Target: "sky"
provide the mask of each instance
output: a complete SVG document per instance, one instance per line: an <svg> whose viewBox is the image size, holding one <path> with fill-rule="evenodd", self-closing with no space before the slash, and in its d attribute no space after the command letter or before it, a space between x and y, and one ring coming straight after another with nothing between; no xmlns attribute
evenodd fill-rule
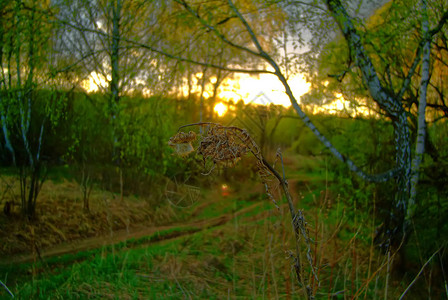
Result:
<svg viewBox="0 0 448 300"><path fill-rule="evenodd" d="M276 76L271 74L260 74L256 76L245 74L235 74L235 76L224 81L220 87L218 97L226 101L232 100L235 102L242 100L247 103L266 105L272 104L281 105L287 107L292 106L289 97L285 94L283 86ZM291 76L288 82L296 99L300 102L300 97L309 91L311 84L306 81L303 75L297 74ZM359 3L359 15L363 17L369 17L378 7L387 2L387 0L361 0L353 2L355 8ZM107 78L103 78L93 71L88 79L83 82L83 87L90 92L99 90L98 86L108 86ZM331 104L332 111L337 107L343 107L344 99L336 94L334 99L335 103ZM211 83L204 94L205 98L211 97ZM196 88L193 92L199 92L199 85L195 84ZM195 76L197 79L201 76Z"/></svg>
<svg viewBox="0 0 448 300"><path fill-rule="evenodd" d="M261 74L257 76L253 76L246 74L237 74L234 80L229 80L220 88L220 96L226 100L232 99L236 102L241 99L246 103L251 103L267 105L271 103L287 107L291 106L290 100L284 91L284 87L275 75L267 74ZM358 15L362 18L369 18L374 12L374 11L390 0L361 0L357 1L353 1L353 10L358 11ZM300 102L300 97L309 91L311 84L306 81L303 75L297 74L292 76L288 82L296 99ZM335 95L334 102L323 108L333 112L340 108L344 108L344 99L339 95ZM304 49L298 49L297 52L302 52ZM287 51L293 52L292 48Z"/></svg>
<svg viewBox="0 0 448 300"><path fill-rule="evenodd" d="M276 76L269 74L261 74L258 76L252 76L245 74L238 74L234 80L228 80L228 82L220 88L220 97L226 100L232 100L237 103L241 98L246 103L267 105L272 104L282 105L288 108L291 104L289 98L284 91L284 87L283 86ZM300 99L301 96L309 91L310 85L302 75L293 75L288 82L296 98Z"/></svg>

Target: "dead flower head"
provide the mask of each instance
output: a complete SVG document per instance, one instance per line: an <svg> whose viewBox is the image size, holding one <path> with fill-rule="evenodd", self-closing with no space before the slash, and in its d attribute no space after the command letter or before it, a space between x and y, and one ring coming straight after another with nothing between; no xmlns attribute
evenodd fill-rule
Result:
<svg viewBox="0 0 448 300"><path fill-rule="evenodd" d="M197 147L197 154L203 157L204 163L208 160L213 162L213 167L205 174L209 174L217 165L221 165L225 167L232 167L248 152L252 153L257 160L257 172L262 182L265 186L269 196L272 197L271 192L277 189L278 183L274 178L272 172L267 168L265 164L259 148L256 143L246 130L236 127L228 127L213 123L196 123L183 126L178 129L193 125L200 126L207 126L207 130L203 135ZM191 131L189 132L178 132L175 136L171 137L168 144L175 150L178 155L184 157L194 151L192 142L196 141L197 135Z"/></svg>
<svg viewBox="0 0 448 300"><path fill-rule="evenodd" d="M209 159L216 165L219 164L227 167L232 166L244 156L248 149L242 136L242 130L235 127L226 127L219 124L209 123L200 123L194 125L208 125L208 130L203 136L197 148L197 153L203 157L204 162ZM196 139L196 134L191 131L189 133L179 132L169 140L168 144L175 150L177 154L183 157L194 151L192 144Z"/></svg>
<svg viewBox="0 0 448 300"><path fill-rule="evenodd" d="M196 140L196 133L192 131L191 131L187 133L183 132L178 132L175 136L171 137L168 143L169 146L172 147L179 156L184 157L194 151L194 149L191 143Z"/></svg>
<svg viewBox="0 0 448 300"><path fill-rule="evenodd" d="M220 164L226 166L233 166L247 153L247 148L238 137L233 127L225 127L219 124L210 127L207 133L203 138L196 152L203 157L204 161L208 159L212 160L215 165Z"/></svg>

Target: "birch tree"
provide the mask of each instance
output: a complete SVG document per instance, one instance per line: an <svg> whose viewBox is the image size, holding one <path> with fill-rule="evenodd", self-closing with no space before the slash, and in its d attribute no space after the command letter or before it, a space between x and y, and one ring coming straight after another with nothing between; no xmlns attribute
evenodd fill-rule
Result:
<svg viewBox="0 0 448 300"><path fill-rule="evenodd" d="M1 65L0 84L0 104L1 122L4 146L11 158L11 165L17 168L19 172L21 206L23 214L30 218L34 217L38 195L45 177L45 165L42 158L45 139L48 130L57 123L60 115L60 95L54 92L50 67L52 51L51 35L54 30L50 23L51 9L49 2L16 0L6 3L2 1L0 9L3 17L0 26L0 61ZM48 99L41 100L39 95L44 88L49 89Z"/></svg>
<svg viewBox="0 0 448 300"><path fill-rule="evenodd" d="M159 8L146 5L144 1L114 0L100 0L96 1L66 1L61 4L58 19L63 28L61 32L61 46L62 50L75 56L77 60L70 66L74 68L79 67L82 71L77 73L84 76L84 82L89 81L93 82L93 87L85 87L96 89L104 95L104 106L100 108L108 117L108 126L111 143L111 161L118 169L121 196L123 197L123 169L127 154L127 142L133 138L127 135L128 129L132 122L123 112L128 104L121 99L139 91L152 94L157 93L157 89L162 89L170 80L161 80L163 72L158 68L164 68L155 54L130 44L125 41L131 38L148 44L157 43L157 37L153 35L152 31L156 25L153 19L153 9ZM86 162L82 161L80 165L85 166Z"/></svg>
<svg viewBox="0 0 448 300"><path fill-rule="evenodd" d="M219 28L216 21L198 13L198 9L191 8L196 4L185 1L176 1L194 16L202 27L206 28L230 47L238 49L242 52L248 53L265 61L270 68L256 71L273 74L282 83L294 109L300 118L316 136L330 151L334 156L347 165L349 169L367 181L378 182L384 182L394 178L396 182L396 193L393 202L393 209L382 234L384 247L398 246L408 233L415 204L415 191L419 158L422 153L422 144L424 128L424 122L420 121L417 157L412 168L412 143L407 114L402 102L404 92L408 90L412 78L416 77L416 68L422 60L421 55L421 49L425 45L424 58L422 68L422 79L420 92L419 119L424 121L425 101L425 92L427 84L429 48L431 38L444 27L447 12L443 13L439 21L433 29L428 29L426 25L421 26L423 32L420 36L420 40L414 61L396 91L391 91L378 75L376 67L365 47L361 32L356 25L362 21L351 16L340 0L328 0L321 2L285 2L278 4L290 8L295 6L298 12L302 7L306 7L310 13L324 12L333 19L338 26L347 43L350 55L349 60L353 63L352 67L358 70L369 95L391 122L394 129L395 155L395 166L389 171L379 174L369 174L365 172L352 161L338 150L332 144L316 127L304 112L294 95L283 72L280 64L276 60L276 53L271 49L267 49L263 41L263 34L253 16L241 2L237 4L229 0L227 4L227 15L236 17L242 29L251 39L251 44L241 44L234 40ZM426 7L423 3L419 10L421 18L419 24L426 24Z"/></svg>
<svg viewBox="0 0 448 300"><path fill-rule="evenodd" d="M339 52L340 57L345 58L345 67L331 79L321 75L322 80L337 82L338 89L348 90L348 84L353 84L358 79L356 96L364 97L368 96L378 108L377 112L385 116L393 124L395 135L396 163L399 171L396 176L397 192L393 202L395 207L386 221L382 234L383 246L387 248L392 240L396 247L409 233L409 228L415 211L419 168L425 145L425 121L428 83L430 82L430 45L435 36L439 34L446 21L446 11L434 2L431 11L432 16L437 16L432 24L434 28L430 30L428 23L428 9L425 0L419 3L398 1L388 5L384 12L385 18L384 22L372 24L370 31L363 31L356 28L352 19L342 8L342 4L338 1L327 1L328 6L338 24L347 43L347 51ZM414 144L410 130L413 124L413 113L418 120L416 145L416 151L411 151ZM362 93L363 87L367 88L368 94ZM399 17L407 21L397 22ZM415 27L422 29L416 33Z"/></svg>

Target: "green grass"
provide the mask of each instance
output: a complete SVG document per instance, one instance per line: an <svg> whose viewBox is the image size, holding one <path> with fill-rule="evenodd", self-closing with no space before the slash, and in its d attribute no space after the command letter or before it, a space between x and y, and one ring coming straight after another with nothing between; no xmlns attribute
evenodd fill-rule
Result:
<svg viewBox="0 0 448 300"><path fill-rule="evenodd" d="M254 210L241 215L225 225L194 232L194 228L176 228L147 237L97 249L48 259L43 263L16 265L1 269L2 278L18 299L73 299L96 298L133 299L177 299L185 297L205 299L219 299L236 296L252 298L268 297L276 294L285 294L285 279L289 282L288 294L293 292L291 288L295 281L294 275L290 269L290 262L284 258L284 247L281 236L275 234L274 224L280 224L282 219L271 202L265 200L262 205L254 206ZM233 199L223 206L238 209L252 205L255 201L248 201ZM245 221L245 217L249 217L270 209L274 211L273 215L268 218L252 222ZM164 241L159 241L164 237L189 230L187 235ZM7 297L4 291L0 291L0 297ZM270 252L266 252L266 244L269 244Z"/></svg>
<svg viewBox="0 0 448 300"><path fill-rule="evenodd" d="M201 299L225 299L229 298L254 299L304 299L303 287L298 284L288 253L295 248L289 211L276 209L272 202L264 196L247 195L243 196L233 195L216 201L212 201L199 212L195 219L211 219L225 215L236 216L224 225L201 229L193 226L179 227L159 232L143 238L135 239L98 249L51 258L42 263L31 263L0 267L1 280L9 287L18 299L180 299L184 298ZM311 243L311 254L318 269L320 283L315 299L351 299L359 291L362 299L384 299L385 293L387 268L382 266L386 257L371 247L375 223L369 211L362 206L367 196L354 193L352 199L345 199L333 193L331 184L326 198L326 182L317 182L314 189L302 189L303 198L299 198L297 206L304 210L310 236L316 243ZM392 278L390 273L387 298L396 299L414 277L408 273L405 278ZM425 281L421 279L409 299L421 299L424 294ZM309 270L302 241L301 246L301 262L307 276ZM7 293L0 288L0 298L8 299ZM199 201L191 208L192 212L204 203ZM312 286L312 278L308 275L305 280ZM233 214L249 207L248 211Z"/></svg>
<svg viewBox="0 0 448 300"><path fill-rule="evenodd" d="M198 219L205 219L212 218L220 216L227 214L232 214L238 211L251 206L258 203L262 203L263 210L272 208L272 204L268 198L264 196L260 196L259 193L256 197L249 195L243 198L242 196L234 197L230 196L226 197L222 197L217 201L212 202L203 209L200 212L197 216ZM250 211L241 215L248 216L259 213L260 209L257 207Z"/></svg>
<svg viewBox="0 0 448 300"><path fill-rule="evenodd" d="M146 237L135 239L130 239L126 241L96 249L67 254L55 257L51 257L38 262L6 265L0 265L0 273L5 274L14 280L19 281L29 280L28 274L36 272L40 273L42 271L45 275L50 270L51 270L49 274L56 273L63 269L62 275L66 271L66 266L75 265L89 264L97 258L107 256L112 253L114 255L118 253L123 253L127 251L131 248L142 247L146 244L153 243L159 241L176 237L181 235L195 232L199 230L198 228L187 226L160 231ZM55 277L58 278L62 274L59 274Z"/></svg>
<svg viewBox="0 0 448 300"><path fill-rule="evenodd" d="M197 283L180 278L173 280L161 279L167 276L176 276L169 268L176 268L175 260L184 265L189 260L206 261L215 267L207 271L213 280L219 279L228 282L234 279L229 272L231 260L222 258L222 252L213 240L208 238L212 230L207 230L186 238L182 238L171 241L164 241L150 246L130 249L119 245L103 248L95 251L83 252L82 261L67 260L60 259L61 268L49 268L50 264L43 270L41 266L23 265L22 272L28 268L42 270L40 274L31 275L32 280L26 280L26 276L21 278L12 289L18 299L75 299L91 297L103 298L111 295L115 298L127 298L136 299L141 297L155 299L159 298L170 299L177 299L182 297L186 289L191 293L195 290L195 296L213 299L213 292L205 290L200 291L193 289ZM150 284L146 278L153 278ZM203 250L195 252L195 248ZM85 256L90 256L89 260Z"/></svg>

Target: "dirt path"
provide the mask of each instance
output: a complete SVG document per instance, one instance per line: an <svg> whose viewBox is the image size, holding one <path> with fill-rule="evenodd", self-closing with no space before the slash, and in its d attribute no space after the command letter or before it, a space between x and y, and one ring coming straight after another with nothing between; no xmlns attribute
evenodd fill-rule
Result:
<svg viewBox="0 0 448 300"><path fill-rule="evenodd" d="M172 229L180 229L171 233L161 235L147 242L152 243L187 235L209 228L223 225L235 218L261 205L261 202L257 202L236 212L209 219L199 220L185 223L168 225L148 228L134 228L130 230L121 230L114 232L111 236L93 237L76 241L64 243L45 249L39 249L41 259L89 250L115 244L132 239L137 239L149 236L153 236L159 233ZM39 259L37 253L27 253L0 258L0 265L5 265L29 262L35 261ZM259 216L264 217L264 215Z"/></svg>

